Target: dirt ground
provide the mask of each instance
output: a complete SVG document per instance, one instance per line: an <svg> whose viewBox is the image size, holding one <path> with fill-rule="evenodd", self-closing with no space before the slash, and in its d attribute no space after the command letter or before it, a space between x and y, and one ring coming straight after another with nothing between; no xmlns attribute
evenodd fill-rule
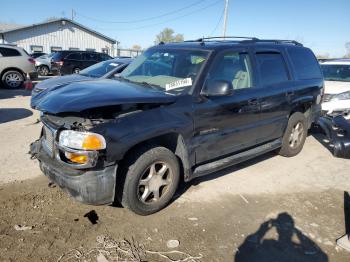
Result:
<svg viewBox="0 0 350 262"><path fill-rule="evenodd" d="M350 261L350 253L336 246L334 241L343 235L345 230L344 211L344 191L350 191L350 161L333 157L329 151L322 143L322 136L313 134L308 137L303 151L295 158L283 158L272 153L203 178L197 179L186 185L182 185L174 201L164 210L148 217L138 216L121 207L103 206L90 206L79 203L71 199L57 187L48 186L48 181L40 172L35 161L30 160L27 154L29 143L37 138L40 131L40 124L34 124L39 114L29 109L29 93L21 90L13 91L0 90L0 233L0 261L170 261L167 256L177 261ZM175 240L175 249L167 246L169 240Z"/></svg>

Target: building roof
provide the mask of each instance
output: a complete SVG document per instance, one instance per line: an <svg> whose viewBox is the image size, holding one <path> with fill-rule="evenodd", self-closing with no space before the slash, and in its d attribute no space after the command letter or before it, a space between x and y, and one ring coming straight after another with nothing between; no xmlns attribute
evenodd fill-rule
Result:
<svg viewBox="0 0 350 262"><path fill-rule="evenodd" d="M0 30L0 34L4 34L12 32L17 31L23 30L35 27L52 23L60 22L64 22L63 21L71 23L78 27L79 27L96 35L101 37L114 44L116 43L116 40L113 39L102 34L83 25L72 20L66 18L62 18L60 19L56 19L40 23L24 26L20 26L15 28L9 29Z"/></svg>

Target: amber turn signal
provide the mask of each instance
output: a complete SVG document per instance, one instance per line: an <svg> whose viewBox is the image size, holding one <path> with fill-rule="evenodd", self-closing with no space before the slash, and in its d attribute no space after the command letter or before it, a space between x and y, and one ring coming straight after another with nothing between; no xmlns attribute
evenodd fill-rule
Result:
<svg viewBox="0 0 350 262"><path fill-rule="evenodd" d="M87 163L88 159L88 156L87 155L72 153L66 152L65 154L66 158L70 160L70 161L74 163L83 164Z"/></svg>

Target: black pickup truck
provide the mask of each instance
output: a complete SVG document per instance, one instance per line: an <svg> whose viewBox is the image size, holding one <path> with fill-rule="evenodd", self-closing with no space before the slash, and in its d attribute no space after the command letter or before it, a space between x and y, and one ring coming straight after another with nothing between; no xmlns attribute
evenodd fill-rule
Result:
<svg viewBox="0 0 350 262"><path fill-rule="evenodd" d="M91 204L110 204L116 201L138 214L147 215L155 212L166 206L173 196L181 179L187 181L274 150L287 157L295 156L301 151L309 128L319 117L324 82L318 63L311 50L294 41L282 40L263 40L255 38L230 38L206 38L178 43L160 44L150 48L131 63L116 80L103 80L70 83L49 93L32 107L41 111L42 132L39 139L31 144L31 155L38 159L43 173L78 200Z"/></svg>

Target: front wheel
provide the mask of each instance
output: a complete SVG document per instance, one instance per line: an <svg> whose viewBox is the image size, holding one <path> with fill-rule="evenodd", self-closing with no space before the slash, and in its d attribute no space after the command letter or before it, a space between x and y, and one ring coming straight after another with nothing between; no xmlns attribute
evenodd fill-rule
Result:
<svg viewBox="0 0 350 262"><path fill-rule="evenodd" d="M24 77L22 73L18 71L14 70L10 70L10 71L5 72L2 77L2 81L5 86L5 88L14 89L22 87L22 86L24 82Z"/></svg>
<svg viewBox="0 0 350 262"><path fill-rule="evenodd" d="M180 172L178 160L176 156L169 150L163 147L150 147L141 149L129 159L129 163L124 166L125 171L123 175L125 179L121 191L120 201L123 206L128 208L139 215L148 215L158 211L165 207L170 201L175 193L179 182Z"/></svg>
<svg viewBox="0 0 350 262"><path fill-rule="evenodd" d="M280 155L287 157L291 157L297 155L302 149L304 145L306 138L308 129L307 128L307 121L304 115L299 112L295 112L290 116L286 130L284 134L282 142L282 146L279 152Z"/></svg>

